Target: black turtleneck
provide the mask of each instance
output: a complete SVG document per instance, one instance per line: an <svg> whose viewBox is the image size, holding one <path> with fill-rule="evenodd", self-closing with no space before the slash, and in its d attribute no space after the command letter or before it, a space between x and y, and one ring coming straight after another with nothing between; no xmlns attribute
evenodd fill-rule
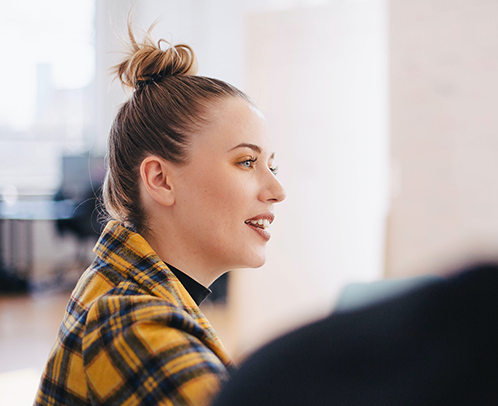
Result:
<svg viewBox="0 0 498 406"><path fill-rule="evenodd" d="M205 287L186 274L181 271L170 264L166 264L182 284L198 306L201 304L204 299L212 293L210 289Z"/></svg>

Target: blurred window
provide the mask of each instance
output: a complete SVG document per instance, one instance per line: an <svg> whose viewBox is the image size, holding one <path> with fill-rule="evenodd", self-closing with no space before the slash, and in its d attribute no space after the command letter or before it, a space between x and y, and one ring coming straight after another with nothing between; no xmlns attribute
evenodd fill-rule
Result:
<svg viewBox="0 0 498 406"><path fill-rule="evenodd" d="M2 49L0 107L0 194L7 190L17 189L20 194L51 194L60 186L63 155L84 153L89 150L93 143L95 118L93 88L95 65L94 16L95 0L70 1L66 0L25 0L3 2L0 17L0 45Z"/></svg>

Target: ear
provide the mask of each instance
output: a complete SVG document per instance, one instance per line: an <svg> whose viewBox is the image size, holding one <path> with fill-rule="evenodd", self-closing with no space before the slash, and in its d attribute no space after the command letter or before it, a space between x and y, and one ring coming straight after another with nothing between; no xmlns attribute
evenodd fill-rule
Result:
<svg viewBox="0 0 498 406"><path fill-rule="evenodd" d="M166 206L170 206L174 204L175 200L173 182L172 184L173 164L161 158L152 155L145 158L140 165L140 174L143 185L148 194L152 199L161 204Z"/></svg>

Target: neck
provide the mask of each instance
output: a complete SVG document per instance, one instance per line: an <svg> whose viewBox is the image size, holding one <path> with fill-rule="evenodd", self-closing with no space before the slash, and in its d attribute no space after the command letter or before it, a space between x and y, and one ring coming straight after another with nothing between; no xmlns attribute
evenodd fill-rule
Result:
<svg viewBox="0 0 498 406"><path fill-rule="evenodd" d="M209 264L196 252L195 248L190 247L189 244L183 244L181 239L168 229L168 233L156 233L151 230L143 233L143 236L161 260L177 268L205 287L209 287L215 280L226 271L217 269L211 264Z"/></svg>

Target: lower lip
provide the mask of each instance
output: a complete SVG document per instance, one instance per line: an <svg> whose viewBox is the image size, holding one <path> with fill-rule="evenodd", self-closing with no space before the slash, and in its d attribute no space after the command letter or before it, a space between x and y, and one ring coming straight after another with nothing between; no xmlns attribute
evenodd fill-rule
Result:
<svg viewBox="0 0 498 406"><path fill-rule="evenodd" d="M264 240L269 241L271 237L270 233L268 231L262 230L264 229L254 227L248 224L246 225L249 227L260 235Z"/></svg>

